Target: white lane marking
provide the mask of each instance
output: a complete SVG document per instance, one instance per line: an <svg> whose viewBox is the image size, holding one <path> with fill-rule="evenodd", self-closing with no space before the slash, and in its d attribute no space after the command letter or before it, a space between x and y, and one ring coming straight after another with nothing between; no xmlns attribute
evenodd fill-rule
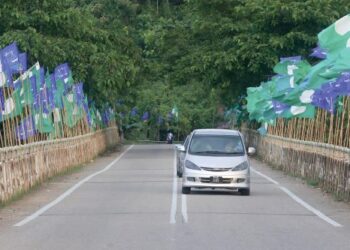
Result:
<svg viewBox="0 0 350 250"><path fill-rule="evenodd" d="M335 227L342 227L342 225L333 220L318 210L307 203L297 196L292 192L286 188L282 186L276 181L269 177L265 175L251 167L251 170L257 174L265 178L271 182L275 184L284 192L295 201L308 210L317 216L321 219L325 221Z"/></svg>
<svg viewBox="0 0 350 250"><path fill-rule="evenodd" d="M271 178L254 169L251 167L251 170L261 176L273 183L277 185L279 185L279 183Z"/></svg>
<svg viewBox="0 0 350 250"><path fill-rule="evenodd" d="M45 206L41 208L31 215L14 225L14 226L19 227L20 227L33 220L63 200L71 194L78 188L83 184L92 178L108 170L126 154L134 145L131 145L118 157L112 162L103 169L92 174L82 180L70 188L56 199Z"/></svg>
<svg viewBox="0 0 350 250"><path fill-rule="evenodd" d="M331 219L318 210L313 207L302 200L289 190L287 188L280 186L280 189L284 191L286 193L294 200L301 205L310 211L318 216L318 217L327 222L335 227L342 227L342 225Z"/></svg>
<svg viewBox="0 0 350 250"><path fill-rule="evenodd" d="M187 205L187 196L183 194L182 195L182 214L183 222L186 223L188 222Z"/></svg>
<svg viewBox="0 0 350 250"><path fill-rule="evenodd" d="M170 224L175 224L176 222L176 218L177 200L177 175L176 158L176 152L174 151L173 168L173 184L172 201L170 215Z"/></svg>

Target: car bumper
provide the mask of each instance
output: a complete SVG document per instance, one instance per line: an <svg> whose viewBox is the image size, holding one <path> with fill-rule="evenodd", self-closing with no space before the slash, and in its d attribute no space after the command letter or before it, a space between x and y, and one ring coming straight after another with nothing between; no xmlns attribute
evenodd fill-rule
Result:
<svg viewBox="0 0 350 250"><path fill-rule="evenodd" d="M249 170L234 172L230 171L226 172L220 172L198 171L194 171L186 169L183 176L182 185L184 187L210 188L227 188L231 189L248 188L250 187L250 175Z"/></svg>

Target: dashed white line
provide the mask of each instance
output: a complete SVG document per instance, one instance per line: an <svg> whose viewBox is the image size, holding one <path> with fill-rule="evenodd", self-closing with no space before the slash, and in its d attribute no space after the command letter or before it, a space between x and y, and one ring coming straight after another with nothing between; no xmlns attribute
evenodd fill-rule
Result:
<svg viewBox="0 0 350 250"><path fill-rule="evenodd" d="M181 198L182 204L182 214L183 222L186 223L188 222L187 206L187 196L183 194L182 195L182 200Z"/></svg>
<svg viewBox="0 0 350 250"><path fill-rule="evenodd" d="M251 169L252 171L268 180L276 185L284 192L295 201L308 210L317 216L321 219L325 221L335 227L342 227L342 225L333 220L318 210L307 203L297 196L292 192L285 187L281 186L278 182L267 176L256 170L252 168Z"/></svg>
<svg viewBox="0 0 350 250"><path fill-rule="evenodd" d="M92 178L108 170L126 154L133 146L134 145L131 145L119 156L112 162L103 169L92 174L82 180L73 186L53 201L41 208L31 215L14 225L14 226L19 227L20 227L33 220L57 204L62 201L71 194L78 188L83 184Z"/></svg>
<svg viewBox="0 0 350 250"><path fill-rule="evenodd" d="M177 175L176 158L176 152L174 151L173 168L173 185L172 196L172 200L170 214L170 224L174 224L176 223L176 219L177 201Z"/></svg>

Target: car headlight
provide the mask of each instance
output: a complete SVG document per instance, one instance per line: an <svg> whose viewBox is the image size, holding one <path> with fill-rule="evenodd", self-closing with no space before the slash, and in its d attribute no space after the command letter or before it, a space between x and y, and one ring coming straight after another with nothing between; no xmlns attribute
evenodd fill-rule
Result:
<svg viewBox="0 0 350 250"><path fill-rule="evenodd" d="M244 162L243 162L232 169L232 171L240 171L245 170L247 169L249 165L247 161L246 161Z"/></svg>
<svg viewBox="0 0 350 250"><path fill-rule="evenodd" d="M185 167L193 170L201 170L197 165L192 162L188 160L186 160L185 165Z"/></svg>

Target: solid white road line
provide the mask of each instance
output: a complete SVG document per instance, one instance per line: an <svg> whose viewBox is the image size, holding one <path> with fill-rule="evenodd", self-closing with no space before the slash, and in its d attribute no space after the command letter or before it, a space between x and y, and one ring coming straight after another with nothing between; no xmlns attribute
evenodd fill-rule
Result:
<svg viewBox="0 0 350 250"><path fill-rule="evenodd" d="M335 227L342 227L342 225L333 220L318 210L307 203L297 196L292 192L286 188L282 186L276 181L269 177L256 170L251 167L251 170L257 174L263 177L271 182L275 184L284 192L289 196L295 201L308 210L317 216L321 219L325 221Z"/></svg>
<svg viewBox="0 0 350 250"><path fill-rule="evenodd" d="M183 222L186 223L188 222L187 207L187 195L182 194L182 214Z"/></svg>
<svg viewBox="0 0 350 250"><path fill-rule="evenodd" d="M176 222L176 218L177 200L177 175L176 158L176 153L174 150L173 169L173 184L172 201L170 215L170 224L175 224Z"/></svg>
<svg viewBox="0 0 350 250"><path fill-rule="evenodd" d="M73 186L64 193L57 198L56 199L45 206L41 208L31 215L14 225L14 226L18 227L22 226L31 221L35 219L42 214L63 200L71 194L78 188L83 184L88 181L92 178L108 170L126 154L133 146L134 145L131 145L119 156L112 162L103 169L92 174L82 180Z"/></svg>

